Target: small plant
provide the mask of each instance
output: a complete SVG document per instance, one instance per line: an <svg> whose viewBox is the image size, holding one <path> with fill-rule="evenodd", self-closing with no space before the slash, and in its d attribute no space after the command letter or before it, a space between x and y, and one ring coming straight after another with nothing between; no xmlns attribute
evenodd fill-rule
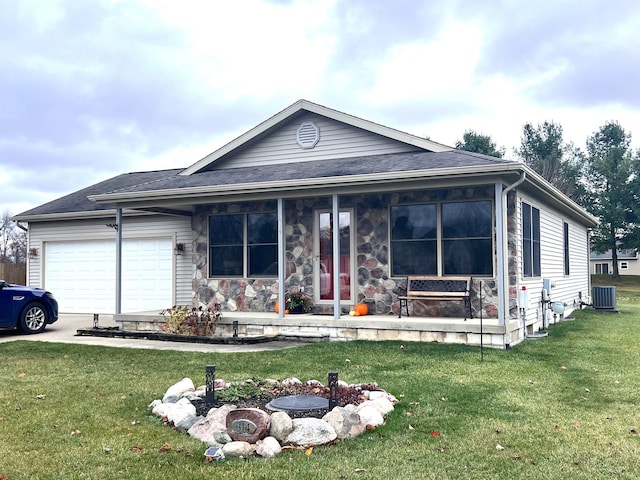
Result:
<svg viewBox="0 0 640 480"><path fill-rule="evenodd" d="M285 302L286 309L291 313L311 313L313 306L313 304L310 298L302 292L294 292L286 295Z"/></svg>
<svg viewBox="0 0 640 480"><path fill-rule="evenodd" d="M166 320L166 332L174 334L196 336L214 336L218 322L222 315L219 304L216 304L214 309L204 308L191 308L184 306L173 306L172 308L164 310L161 313Z"/></svg>

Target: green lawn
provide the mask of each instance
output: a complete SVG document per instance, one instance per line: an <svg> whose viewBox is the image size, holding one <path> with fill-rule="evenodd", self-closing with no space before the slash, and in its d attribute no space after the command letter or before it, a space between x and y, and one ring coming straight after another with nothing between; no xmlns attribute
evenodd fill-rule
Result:
<svg viewBox="0 0 640 480"><path fill-rule="evenodd" d="M576 320L551 326L548 339L528 341L509 351L485 350L482 362L479 348L453 345L404 343L390 342L354 342L317 344L283 351L239 354L208 354L122 349L22 341L1 344L0 386L0 479L200 479L417 479L552 479L639 478L640 466L640 294L637 282L618 289L620 314L599 313L586 309L575 314ZM350 441L314 449L310 456L300 451L284 452L274 459L230 459L217 463L204 463L203 444L165 426L145 408L169 386L187 375L197 384L204 383L205 364L216 364L218 376L232 381L252 377L326 379L327 371L336 369L347 382L377 382L401 400L383 427Z"/></svg>

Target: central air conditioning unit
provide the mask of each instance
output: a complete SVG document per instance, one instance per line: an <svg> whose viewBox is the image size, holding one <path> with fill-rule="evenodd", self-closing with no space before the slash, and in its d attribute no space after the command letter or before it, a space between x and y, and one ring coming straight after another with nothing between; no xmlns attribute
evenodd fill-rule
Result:
<svg viewBox="0 0 640 480"><path fill-rule="evenodd" d="M616 293L616 286L603 286L601 287L592 287L592 305L596 310L600 310L614 312L618 312L617 308Z"/></svg>

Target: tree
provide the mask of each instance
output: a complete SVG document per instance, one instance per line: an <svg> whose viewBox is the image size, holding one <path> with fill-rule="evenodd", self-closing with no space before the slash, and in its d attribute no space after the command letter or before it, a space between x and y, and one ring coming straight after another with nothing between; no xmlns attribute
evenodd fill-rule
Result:
<svg viewBox="0 0 640 480"><path fill-rule="evenodd" d="M16 222L11 220L11 214L6 210L0 218L0 262L13 263L23 263L26 259L26 255L27 237L26 232L18 228Z"/></svg>
<svg viewBox="0 0 640 480"><path fill-rule="evenodd" d="M601 253L608 250L612 251L613 277L619 277L617 249L638 248L640 206L639 201L640 151L633 153L630 148L631 136L616 122L609 122L592 134L587 141L587 179L589 187L590 200L587 204L588 210L600 219L600 225L592 232L592 245L595 250Z"/></svg>
<svg viewBox="0 0 640 480"><path fill-rule="evenodd" d="M515 150L516 155L526 164L542 176L557 188L578 203L582 203L585 198L586 189L582 181L584 175L583 171L584 159L583 153L571 143L565 143L563 139L563 130L561 125L546 121L536 127L529 123L524 125L520 148Z"/></svg>
<svg viewBox="0 0 640 480"><path fill-rule="evenodd" d="M504 147L498 148L495 142L487 135L477 133L471 130L468 130L464 133L462 141L456 141L455 148L466 151L473 152L496 157L501 159L504 155L505 151Z"/></svg>

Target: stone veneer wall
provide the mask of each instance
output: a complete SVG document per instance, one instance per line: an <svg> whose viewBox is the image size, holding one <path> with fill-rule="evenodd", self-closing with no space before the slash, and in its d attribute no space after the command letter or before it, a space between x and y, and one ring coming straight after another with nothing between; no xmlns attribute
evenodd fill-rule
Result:
<svg viewBox="0 0 640 480"><path fill-rule="evenodd" d="M397 297L406 287L406 277L390 277L389 252L389 205L480 199L493 199L494 186L473 187L417 191L383 194L340 196L340 208L353 208L355 212L357 301L366 303L371 314L399 314ZM233 278L223 279L208 279L208 216L214 214L246 213L276 210L276 202L272 200L263 202L229 203L203 206L197 208L192 219L192 227L194 234L194 276L193 280L194 306L218 303L227 311L273 311L280 287L276 278L248 279ZM286 257L285 286L287 293L302 290L313 298L313 227L315 209L331 209L331 197L320 197L285 201L286 237L285 253ZM455 302L410 302L410 313L418 317L463 316L463 306ZM495 278L482 279L482 301L483 315L487 318L497 318L497 292ZM509 250L514 256L516 247L515 196L509 196ZM511 260L509 264L512 319L517 313L515 283L516 262ZM476 279L472 288L472 307L477 317L481 305L478 295L480 281ZM329 313L333 308L329 306L315 306L318 313Z"/></svg>

